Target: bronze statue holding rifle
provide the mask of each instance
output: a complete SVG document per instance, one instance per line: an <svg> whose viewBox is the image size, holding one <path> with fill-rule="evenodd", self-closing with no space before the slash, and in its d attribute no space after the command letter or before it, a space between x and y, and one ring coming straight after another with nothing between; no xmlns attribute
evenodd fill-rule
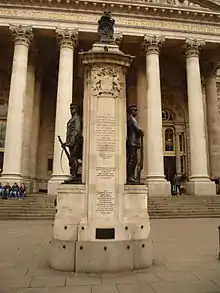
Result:
<svg viewBox="0 0 220 293"><path fill-rule="evenodd" d="M70 109L71 117L67 124L66 141L67 142L63 143L61 139L58 135L58 138L65 153L66 154L69 161L70 173L71 177L63 182L67 184L76 183L81 183L81 179L78 173L79 165L79 160L82 160L83 138L82 133L81 118L79 114L79 106L72 103L70 105Z"/></svg>
<svg viewBox="0 0 220 293"><path fill-rule="evenodd" d="M144 134L142 129L140 128L136 119L137 113L137 108L134 104L128 108L127 130L127 184L140 184L141 172L143 168L143 138ZM140 150L140 160L138 164L138 156L137 152L139 148ZM137 176L135 176L136 169L137 167Z"/></svg>

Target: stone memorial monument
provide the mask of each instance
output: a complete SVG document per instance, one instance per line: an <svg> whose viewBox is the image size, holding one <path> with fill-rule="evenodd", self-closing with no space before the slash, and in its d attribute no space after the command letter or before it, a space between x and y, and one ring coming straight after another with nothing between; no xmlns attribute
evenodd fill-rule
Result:
<svg viewBox="0 0 220 293"><path fill-rule="evenodd" d="M105 12L101 18L98 25L99 42L95 43L90 51L81 53L82 63L84 67L84 94L83 117L83 151L82 184L65 184L60 186L57 199L57 211L54 224L54 231L50 249L50 266L57 270L93 273L106 272L113 272L138 269L152 265L151 242L149 238L150 230L150 224L147 206L147 186L136 184L126 184L126 151L127 129L126 96L126 70L133 60L132 56L122 53L114 41L114 22L110 12Z"/></svg>

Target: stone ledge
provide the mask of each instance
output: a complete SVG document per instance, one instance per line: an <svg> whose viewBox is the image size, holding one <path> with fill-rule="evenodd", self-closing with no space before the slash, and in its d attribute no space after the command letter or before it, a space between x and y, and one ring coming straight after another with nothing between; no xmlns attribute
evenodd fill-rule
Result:
<svg viewBox="0 0 220 293"><path fill-rule="evenodd" d="M135 269L146 268L152 265L153 262L152 257L152 240L126 241L101 241L95 242L62 241L53 239L51 243L50 254L50 261L49 259L50 266L54 269L62 271L69 271L81 273L101 273L99 272L109 273L126 271L130 271Z"/></svg>

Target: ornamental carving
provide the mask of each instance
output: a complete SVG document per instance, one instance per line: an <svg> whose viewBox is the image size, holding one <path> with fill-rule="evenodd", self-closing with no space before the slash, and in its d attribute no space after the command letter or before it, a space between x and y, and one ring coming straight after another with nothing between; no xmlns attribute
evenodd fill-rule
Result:
<svg viewBox="0 0 220 293"><path fill-rule="evenodd" d="M76 46L77 44L78 38L78 34L77 30L71 30L67 29L57 28L56 31L57 37L60 47L68 47L72 48Z"/></svg>
<svg viewBox="0 0 220 293"><path fill-rule="evenodd" d="M121 95L121 89L122 85L120 81L120 74L119 70L111 68L112 67L97 67L92 69L92 77L91 75L92 83L92 88L93 94L99 96L99 97L103 96L118 97Z"/></svg>
<svg viewBox="0 0 220 293"><path fill-rule="evenodd" d="M164 42L165 40L165 38L161 36L157 36L155 35L153 36L145 35L143 43L143 47L147 55L150 54L159 54L160 48Z"/></svg>
<svg viewBox="0 0 220 293"><path fill-rule="evenodd" d="M199 53L202 48L205 44L206 43L202 40L190 39L186 39L185 44L185 48L186 56L187 58L192 57L198 57L199 55Z"/></svg>
<svg viewBox="0 0 220 293"><path fill-rule="evenodd" d="M23 44L29 46L33 38L33 34L32 27L30 26L14 25L10 25L9 29L12 34L14 41L17 45L18 43Z"/></svg>

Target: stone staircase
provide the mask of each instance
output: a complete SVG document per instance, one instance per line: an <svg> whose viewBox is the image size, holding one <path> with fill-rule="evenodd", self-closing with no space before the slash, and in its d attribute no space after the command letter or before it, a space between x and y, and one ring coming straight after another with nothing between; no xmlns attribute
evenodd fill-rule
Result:
<svg viewBox="0 0 220 293"><path fill-rule="evenodd" d="M149 214L152 219L185 218L220 218L220 196L190 196L185 195L181 196L167 197L162 198L162 197L149 198L148 200Z"/></svg>
<svg viewBox="0 0 220 293"><path fill-rule="evenodd" d="M0 220L8 220L6 219L15 220L53 220L55 213L54 200L55 196L49 196L43 193L38 193L36 194L30 194L23 200L14 200L16 199L6 200L0 199Z"/></svg>
<svg viewBox="0 0 220 293"><path fill-rule="evenodd" d="M161 197L149 198L148 203L150 217L153 219L184 218L220 218L220 196L208 196L206 197L182 196L180 197ZM53 220L55 215L54 201L55 197L42 193L32 194L23 200L4 200L0 199L0 220L44 220Z"/></svg>

